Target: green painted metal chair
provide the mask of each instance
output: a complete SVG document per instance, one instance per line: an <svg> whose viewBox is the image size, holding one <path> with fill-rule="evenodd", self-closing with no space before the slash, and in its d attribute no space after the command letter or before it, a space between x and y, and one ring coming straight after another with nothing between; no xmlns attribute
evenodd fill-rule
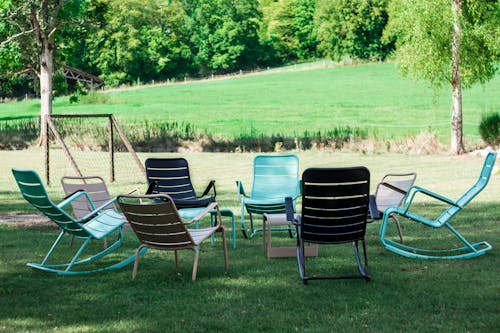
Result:
<svg viewBox="0 0 500 333"><path fill-rule="evenodd" d="M41 263L28 263L26 266L61 275L68 275L87 274L95 272L122 268L135 260L135 254L121 261L107 266L95 267L91 269L83 270L78 269L99 259L114 251L121 245L123 237L121 228L127 220L113 209L103 209L116 199L103 203L100 207L96 207L86 192L78 191L57 205L50 199L38 174L32 170L11 169L23 197L43 214L59 226L62 230L45 257ZM50 258L66 234L82 239L83 243L69 263L49 263ZM92 240L101 240L115 233L119 234L116 241L103 250L83 259L79 258ZM93 210L84 217L77 219L65 210L66 206L84 196L88 201Z"/></svg>
<svg viewBox="0 0 500 333"><path fill-rule="evenodd" d="M397 207L390 207L385 210L380 230L380 236L383 246L388 250L397 254L410 258L433 259L461 259L477 257L492 249L491 245L485 241L472 244L465 239L450 223L454 216L459 213L462 209L484 189L488 183L496 158L496 153L490 152L485 159L480 176L476 183L456 201L454 201L448 198L418 186L411 186L401 206ZM446 228L452 232L465 246L451 249L424 249L401 244L390 239L386 236L388 220L393 213L432 228ZM413 201L417 194L422 194L442 202L451 205L435 219L433 220L415 213L411 210Z"/></svg>
<svg viewBox="0 0 500 333"><path fill-rule="evenodd" d="M266 213L270 214L285 213L285 197L291 197L295 203L300 194L299 167L299 158L295 155L259 155L254 158L253 169L253 180L251 193L247 196L242 182L238 180L236 183L238 188L238 197L241 202L241 228L245 238L253 237L257 232L262 231L262 228L255 228L253 222L253 218L252 214L262 214ZM250 218L250 234L247 230L244 218L246 208ZM281 230L290 230L290 228L277 228Z"/></svg>

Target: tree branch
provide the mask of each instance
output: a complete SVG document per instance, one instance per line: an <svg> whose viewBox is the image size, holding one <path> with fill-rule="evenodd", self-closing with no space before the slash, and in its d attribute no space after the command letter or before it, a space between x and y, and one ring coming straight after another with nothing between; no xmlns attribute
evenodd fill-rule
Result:
<svg viewBox="0 0 500 333"><path fill-rule="evenodd" d="M24 35L30 34L30 33L34 32L35 29L31 29L29 30L23 31L14 35L10 36L10 37L0 43L0 47L2 47L8 44L14 40Z"/></svg>
<svg viewBox="0 0 500 333"><path fill-rule="evenodd" d="M64 2L64 0L59 0L59 1L54 7L52 12L52 16L51 16L53 20L50 28L52 29L50 30L55 30L57 22L57 17L58 13Z"/></svg>

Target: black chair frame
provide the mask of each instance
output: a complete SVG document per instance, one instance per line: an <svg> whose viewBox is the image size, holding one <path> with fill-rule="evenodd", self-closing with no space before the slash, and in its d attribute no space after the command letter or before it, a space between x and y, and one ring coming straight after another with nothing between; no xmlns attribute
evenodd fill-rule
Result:
<svg viewBox="0 0 500 333"><path fill-rule="evenodd" d="M312 168L305 170L302 176L302 214L294 219L293 206L291 198L286 198L287 219L297 227L297 258L300 277L305 285L310 280L333 279L364 279L369 282L370 278L365 238L368 213L370 182L370 173L366 167L353 167L351 168ZM359 274L352 274L324 276L308 275L306 271L306 258L304 254L305 243L328 244L337 244L352 243L353 245ZM362 259L359 248L360 242L363 253Z"/></svg>

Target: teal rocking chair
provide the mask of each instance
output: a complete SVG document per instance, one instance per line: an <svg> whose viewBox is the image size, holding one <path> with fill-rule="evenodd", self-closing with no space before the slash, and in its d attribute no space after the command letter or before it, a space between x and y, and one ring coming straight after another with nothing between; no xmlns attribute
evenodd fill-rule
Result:
<svg viewBox="0 0 500 333"><path fill-rule="evenodd" d="M135 260L135 254L119 262L103 267L98 267L88 270L73 269L93 262L116 250L121 245L123 237L121 228L127 220L113 209L103 209L116 199L109 201L96 208L86 192L80 190L56 205L49 197L38 174L32 170L13 169L12 172L22 194L25 199L47 217L59 226L62 230L54 243L41 263L28 263L27 266L44 271L64 275L87 274L102 271L122 268ZM49 259L59 245L65 234L72 235L83 240L83 243L69 263L49 263ZM119 234L116 241L103 250L84 259L79 259L89 243L93 240L101 240L115 233ZM84 196L88 201L93 210L81 219L76 219L63 209L73 202Z"/></svg>
<svg viewBox="0 0 500 333"><path fill-rule="evenodd" d="M262 231L262 228L255 228L253 222L253 218L252 214L272 214L285 213L285 197L292 197L294 204L300 193L299 168L299 158L295 155L259 155L255 157L253 167L253 180L251 194L247 195L241 181L236 182L238 189L238 197L241 202L241 228L245 238L253 237L258 231ZM247 230L244 219L245 209L248 213L250 218L250 234ZM283 229L291 231L288 227Z"/></svg>
<svg viewBox="0 0 500 333"><path fill-rule="evenodd" d="M452 219L458 213L475 197L485 188L489 180L496 158L496 153L490 152L486 158L479 178L475 184L457 200L455 201L418 186L411 186L400 207L390 207L385 210L380 230L380 235L383 246L388 250L397 254L410 258L433 259L461 259L477 257L492 249L491 245L485 241L472 244L465 239L459 232L449 224ZM412 247L399 243L387 238L386 234L389 217L394 214L401 216L411 220L433 228L440 228L444 227L451 231L465 246L459 248L435 250ZM417 193L425 195L449 205L451 205L434 220L418 215L411 210L412 203Z"/></svg>

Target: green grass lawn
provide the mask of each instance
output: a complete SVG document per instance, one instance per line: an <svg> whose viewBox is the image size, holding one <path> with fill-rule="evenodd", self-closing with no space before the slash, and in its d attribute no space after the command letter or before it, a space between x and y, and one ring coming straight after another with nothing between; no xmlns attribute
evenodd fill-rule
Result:
<svg viewBox="0 0 500 333"><path fill-rule="evenodd" d="M25 266L26 262L40 261L57 235L57 229L49 227L28 227L0 224L0 331L7 332L310 332L497 332L500 328L498 321L500 257L498 250L500 246L500 175L494 175L486 189L455 219L454 226L470 241L488 241L494 249L482 257L470 260L442 262L406 259L388 252L382 248L378 236L379 223L368 224L367 243L372 279L369 283L359 280L337 281L311 281L306 287L299 280L295 258L267 260L263 253L261 235L249 240L244 240L238 228L236 250L229 249L230 269L224 273L220 238L212 248L208 242L201 249L197 282L191 283L192 252L181 253L181 265L176 271L172 253L149 251L141 260L137 280L131 281L132 266L117 271L78 277L59 277L33 270ZM383 174L390 172L417 171L418 175L416 183L455 199L474 183L484 160L476 156L377 154L308 151L298 153L301 168L364 165L370 169L372 190ZM219 205L231 209L238 215L239 209L234 181L240 178L250 188L253 154L192 153L181 155L188 159L196 188L201 190L209 179L216 179ZM40 171L41 150L0 151L0 214L33 212L18 194L10 172L10 167L33 168ZM321 246L319 258L310 260L310 268L318 272L352 272L355 264L350 246ZM432 231L403 220L403 232L408 242L428 246L452 241L442 230ZM131 254L137 244L132 233L127 232L124 246L114 255L115 260ZM437 213L443 208L427 200L421 200L416 206L419 212ZM146 188L143 183L108 184L114 196L132 187ZM47 189L57 202L63 196L61 186L56 182ZM139 154L141 161L150 156L177 156L181 154ZM274 238L282 244L294 242L283 235Z"/></svg>
<svg viewBox="0 0 500 333"><path fill-rule="evenodd" d="M173 121L190 123L200 130L223 137L233 137L241 134L256 135L268 135L279 133L286 135L303 134L306 130L310 132L323 131L339 126L368 128L371 132L386 138L415 134L430 129L437 132L442 141L448 142L450 134L451 94L448 88L437 92L424 83L418 83L402 78L393 64L369 64L365 65L331 68L319 68L300 71L264 72L260 74L234 77L223 80L214 80L166 85L140 89L110 92L107 104L70 104L67 97L54 99L54 114L77 113L113 113L123 123L147 120L152 122L159 121ZM482 113L499 109L498 91L500 86L500 80L497 75L490 83L464 90L463 102L464 118L464 132L470 142L479 140L478 125ZM32 101L0 104L0 120L37 116L39 112L39 101Z"/></svg>

